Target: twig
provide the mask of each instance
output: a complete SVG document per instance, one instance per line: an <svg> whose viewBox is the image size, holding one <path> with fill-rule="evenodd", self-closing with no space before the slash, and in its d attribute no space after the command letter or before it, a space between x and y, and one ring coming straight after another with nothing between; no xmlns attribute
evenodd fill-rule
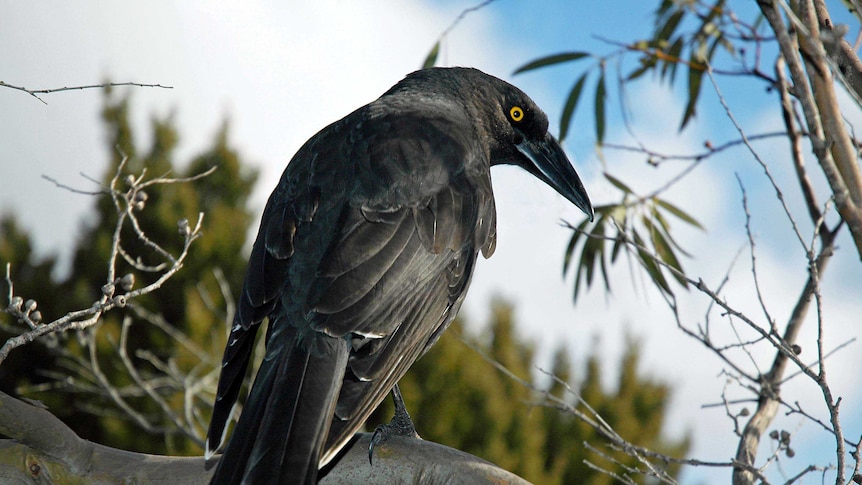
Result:
<svg viewBox="0 0 862 485"><path fill-rule="evenodd" d="M94 89L125 86L148 87L154 88L173 89L173 86L164 86L160 84L150 84L130 82L114 83L107 83L56 88L38 89L31 89L21 86L13 85L0 81L0 87L4 87L17 90L22 91L32 96L44 104L49 104L37 95L42 94L48 94L66 91L77 90Z"/></svg>
<svg viewBox="0 0 862 485"><path fill-rule="evenodd" d="M116 173L107 190L113 201L119 217L112 238L112 247L107 269L107 282L99 299L92 304L90 308L71 312L50 323L37 325L31 320L29 310L13 303L17 301L10 284L8 313L27 324L32 330L8 339L0 349L0 365L12 350L51 333L88 328L98 322L104 313L118 307L123 307L133 299L151 292L159 288L181 268L191 245L199 236L204 216L200 213L194 227L190 227L187 221L180 221L180 231L183 238L183 246L178 256L174 256L149 239L137 224L137 219L134 213L140 200L135 197L140 193L140 183L148 186L157 183L173 183L174 179L160 178L144 182L141 177L131 180L132 186L127 193L120 192L117 188L127 157L123 156ZM171 264L154 282L142 288L131 290L121 294L115 294L118 279L115 270L117 257L125 254L122 249L120 233L127 220L131 221L131 225L139 240L160 255ZM196 180L200 176L193 176L181 180ZM11 278L7 271L7 282L11 282ZM212 173L210 168L205 174Z"/></svg>

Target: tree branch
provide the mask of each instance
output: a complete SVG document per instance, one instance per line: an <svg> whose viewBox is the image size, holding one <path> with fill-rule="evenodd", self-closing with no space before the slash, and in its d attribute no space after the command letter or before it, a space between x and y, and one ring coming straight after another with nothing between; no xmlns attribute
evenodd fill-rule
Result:
<svg viewBox="0 0 862 485"><path fill-rule="evenodd" d="M855 148L846 144L840 133L846 134L837 104L830 103L834 100L833 87L826 84L823 76L829 76L828 65L824 62L811 64L807 57L812 56L822 59L822 53L812 47L802 48L790 35L782 19L778 0L758 0L758 5L775 33L782 56L786 62L793 82L792 93L800 102L814 153L826 177L835 200L838 211L849 227L857 250L862 258L862 211L856 197L862 198L862 179L859 174ZM811 35L807 26L798 19L792 11L787 11L788 16L796 29L804 34L797 37L801 42L808 42L807 36ZM805 57L812 80L819 88L829 90L832 94L823 94L816 97L799 55L800 50ZM834 128L840 130L835 139L830 131L828 140L825 130ZM832 143L839 144L838 150L833 150ZM847 181L844 177L845 170L851 178ZM841 161L836 161L835 156L842 156ZM860 185L850 187L854 182ZM821 109L828 110L822 114Z"/></svg>
<svg viewBox="0 0 862 485"><path fill-rule="evenodd" d="M59 92L75 90L94 89L124 86L151 87L154 88L173 89L173 86L164 86L160 84L148 84L131 82L113 83L107 83L57 88L39 89L31 89L21 86L13 85L0 81L0 87L4 87L17 90L22 91L32 96L47 106L47 103L37 94L49 94Z"/></svg>
<svg viewBox="0 0 862 485"><path fill-rule="evenodd" d="M113 483L206 485L214 470L214 462L206 463L202 457L171 457L129 452L96 444L82 439L46 409L26 403L0 392L0 433L13 439L0 440L0 480L4 483L71 483L96 484ZM419 439L395 436L375 446L374 465L369 464L367 452L371 434L362 432L350 446L345 454L328 474L319 481L320 485L343 485L361 483L432 483L492 485L502 483L517 485L530 485L527 481L476 457L439 444Z"/></svg>

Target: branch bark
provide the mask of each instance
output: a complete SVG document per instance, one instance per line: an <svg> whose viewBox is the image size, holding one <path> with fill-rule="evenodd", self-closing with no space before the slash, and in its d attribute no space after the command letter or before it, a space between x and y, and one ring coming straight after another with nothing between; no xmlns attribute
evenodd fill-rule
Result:
<svg viewBox="0 0 862 485"><path fill-rule="evenodd" d="M776 36L782 56L786 62L793 84L791 92L800 101L813 151L829 184L838 211L850 230L858 253L862 259L862 175L859 168L857 150L847 132L835 92L831 68L820 36L819 23L813 3L809 0L800 0L796 4L796 11L787 12L790 28L782 20L781 8L777 0L759 0L758 5ZM845 62L844 66L851 66L856 64ZM797 32L797 36L791 36L790 31Z"/></svg>
<svg viewBox="0 0 862 485"><path fill-rule="evenodd" d="M12 439L0 440L0 483L28 483L47 484L72 482L93 485L124 483L206 485L214 470L214 463L207 464L202 457L184 457L160 456L129 452L93 443L80 438L60 420L44 408L23 402L0 392L0 433ZM518 485L530 485L525 480L475 456L432 442L405 437L395 436L376 446L373 466L369 464L367 450L371 434L361 433L331 471L319 481L320 485L343 485L359 483L433 483L489 485L503 483Z"/></svg>

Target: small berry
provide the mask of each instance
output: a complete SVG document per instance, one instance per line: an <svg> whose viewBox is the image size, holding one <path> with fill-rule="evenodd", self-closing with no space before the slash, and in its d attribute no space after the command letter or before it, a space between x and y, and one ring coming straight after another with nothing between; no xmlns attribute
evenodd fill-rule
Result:
<svg viewBox="0 0 862 485"><path fill-rule="evenodd" d="M28 313L31 312L36 309L37 305L36 301L32 299L28 299L24 304L24 311Z"/></svg>
<svg viewBox="0 0 862 485"><path fill-rule="evenodd" d="M133 287L135 282L135 278L134 274L130 273L123 276L120 280L120 284L121 288L125 291L130 291Z"/></svg>

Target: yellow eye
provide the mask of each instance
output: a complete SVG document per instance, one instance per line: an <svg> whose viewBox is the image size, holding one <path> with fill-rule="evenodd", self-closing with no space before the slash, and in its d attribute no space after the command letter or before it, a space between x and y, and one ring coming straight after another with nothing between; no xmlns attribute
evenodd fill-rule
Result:
<svg viewBox="0 0 862 485"><path fill-rule="evenodd" d="M524 116L524 112L522 108L518 106L514 106L509 110L510 117L513 121L518 122L522 120Z"/></svg>

